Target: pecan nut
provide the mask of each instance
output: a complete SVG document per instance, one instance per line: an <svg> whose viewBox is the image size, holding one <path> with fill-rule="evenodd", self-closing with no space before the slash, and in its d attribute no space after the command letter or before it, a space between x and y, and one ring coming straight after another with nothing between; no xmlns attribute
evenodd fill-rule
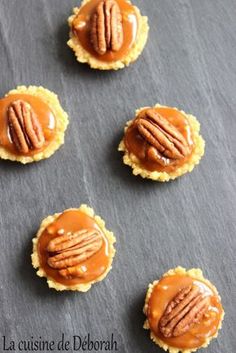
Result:
<svg viewBox="0 0 236 353"><path fill-rule="evenodd" d="M7 117L8 115L8 123L11 139L17 150L21 153L25 154L32 150L41 148L44 144L45 140L42 128L40 123L30 104L22 100L17 100L12 102L8 108Z"/></svg>
<svg viewBox="0 0 236 353"><path fill-rule="evenodd" d="M97 230L91 229L84 229L73 233L67 233L59 236L51 240L47 246L47 250L51 255L48 259L48 265L53 268L58 270L58 271L63 277L67 277L75 275L79 276L80 272L80 264L84 261L91 257L101 249L102 245L102 235Z"/></svg>
<svg viewBox="0 0 236 353"><path fill-rule="evenodd" d="M172 161L179 160L186 157L190 152L190 148L184 136L180 133L176 127L159 114L153 109L149 109L134 121L140 134L143 138L149 145L148 152L149 157L160 164L166 166L166 158Z"/></svg>
<svg viewBox="0 0 236 353"><path fill-rule="evenodd" d="M91 19L91 30L90 32L91 42L94 49L99 55L104 55L108 50L115 51L119 51L123 43L123 34L122 15L119 6L115 0L102 0L98 5Z"/></svg>
<svg viewBox="0 0 236 353"><path fill-rule="evenodd" d="M191 285L190 286L183 288L173 299L168 305L163 315L160 320L159 325L160 332L167 338L180 336L189 331L194 324L199 323L204 315L207 311L209 307L210 303L210 297L203 294L197 286Z"/></svg>

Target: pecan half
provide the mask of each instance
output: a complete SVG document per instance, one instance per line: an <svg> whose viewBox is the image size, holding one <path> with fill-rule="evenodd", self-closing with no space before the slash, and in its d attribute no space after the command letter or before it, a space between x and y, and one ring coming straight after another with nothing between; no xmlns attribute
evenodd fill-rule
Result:
<svg viewBox="0 0 236 353"><path fill-rule="evenodd" d="M29 150L39 149L44 145L45 140L42 128L39 121L30 104L22 100L16 100L9 105L7 114L8 116L8 122L10 134L13 143L18 151L24 154L29 152Z"/></svg>
<svg viewBox="0 0 236 353"><path fill-rule="evenodd" d="M98 5L91 19L91 25L90 36L92 45L95 51L100 55L104 55L108 50L117 51L120 49L123 43L123 34L122 15L119 6L115 0L102 0Z"/></svg>
<svg viewBox="0 0 236 353"><path fill-rule="evenodd" d="M210 300L209 296L205 296L201 293L199 288L193 285L183 288L173 299L168 305L163 315L160 320L159 324L159 328L164 337L175 337L180 336L189 331L194 324L199 323L204 315L207 311L210 304Z"/></svg>
<svg viewBox="0 0 236 353"><path fill-rule="evenodd" d="M190 152L190 148L186 140L182 134L178 130L175 126L170 123L153 109L149 109L134 121L140 134L143 138L150 146L148 150L148 154L150 158L162 165L166 166L166 159L175 160L179 160L186 157Z"/></svg>
<svg viewBox="0 0 236 353"><path fill-rule="evenodd" d="M67 233L62 235L55 238L50 241L47 247L47 252L52 253L48 260L48 265L53 268L59 270L59 273L64 277L72 276L74 275L79 276L80 272L80 266L81 262L85 261L99 251L102 246L102 236L97 230L91 229L84 229L74 233Z"/></svg>

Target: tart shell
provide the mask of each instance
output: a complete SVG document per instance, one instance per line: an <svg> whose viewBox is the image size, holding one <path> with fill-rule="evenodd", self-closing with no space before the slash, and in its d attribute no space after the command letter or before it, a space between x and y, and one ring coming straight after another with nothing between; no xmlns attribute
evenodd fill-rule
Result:
<svg viewBox="0 0 236 353"><path fill-rule="evenodd" d="M40 98L43 102L47 104L54 114L56 119L57 126L55 136L48 146L42 151L32 156L17 155L10 152L3 147L0 146L0 158L7 160L15 161L20 162L24 164L30 163L42 160L48 158L55 153L60 146L64 144L64 135L67 128L69 122L67 113L63 110L58 99L57 95L49 90L42 87L32 86L27 87L25 86L18 86L17 88L10 91L4 96L7 97L11 95L20 94L26 94L34 96Z"/></svg>
<svg viewBox="0 0 236 353"><path fill-rule="evenodd" d="M87 205L83 204L77 209L72 208L67 210L77 210L81 211L85 214L94 219L98 225L105 236L109 244L109 250L110 248L109 257L109 264L105 272L100 276L94 280L89 282L77 284L71 286L67 286L57 282L52 278L51 278L45 273L44 269L40 267L40 263L37 248L39 239L41 235L47 227L49 225L57 219L62 213L57 213L53 215L47 217L43 220L37 233L35 238L32 240L33 244L33 252L31 256L33 268L37 269L37 275L40 277L46 277L49 288L53 288L59 291L69 290L74 291L87 292L91 287L94 283L102 281L106 277L108 273L112 268L113 259L115 255L115 251L114 244L116 241L114 234L106 229L104 220L99 216L94 214L94 210Z"/></svg>
<svg viewBox="0 0 236 353"><path fill-rule="evenodd" d="M170 353L188 353L195 352L201 348L206 348L210 344L211 340L218 336L218 332L221 328L224 317L224 311L223 311L220 322L215 335L207 338L205 343L201 346L195 349L184 349L180 348L172 347L167 344L159 338L151 331L150 336L151 340L157 345L164 349L165 351L169 350ZM195 268L188 270L184 268L179 266L179 267L170 270L161 277L164 277L176 275L183 275L188 276L195 279L203 282L210 287L214 289L215 293L220 297L216 288L209 280L205 279L201 270L202 269L195 269ZM150 300L154 287L160 282L157 280L150 284L149 284L145 300L145 304L143 310L144 314L147 316L149 300ZM148 330L151 329L147 318L143 327Z"/></svg>
<svg viewBox="0 0 236 353"><path fill-rule="evenodd" d="M149 28L148 23L148 19L146 16L142 16L139 9L134 5L139 24L139 29L137 35L136 41L128 54L122 59L117 61L109 62L104 62L96 58L91 54L81 45L79 40L72 30L72 25L73 21L83 6L91 0L83 0L80 7L75 7L73 10L73 14L68 18L68 22L70 29L70 38L67 44L75 53L78 62L89 64L91 68L101 70L116 70L121 69L133 62L136 61L139 56L143 50L147 41L148 37ZM132 3L128 0L126 1L129 3Z"/></svg>
<svg viewBox="0 0 236 353"><path fill-rule="evenodd" d="M154 181L165 182L175 179L187 173L192 171L196 165L198 165L200 161L204 154L205 148L205 142L199 133L200 131L200 124L197 119L197 118L190 114L187 114L183 111L180 112L185 115L190 125L192 132L193 136L193 140L195 144L194 150L188 162L178 168L173 172L168 173L166 172L150 171L144 168L140 165L138 160L136 156L132 153L127 150L123 139L119 144L118 151L124 152L123 163L131 167L135 176L139 175L143 178L150 179ZM132 124L133 120L129 120L126 124L124 131L124 134L131 124ZM149 107L144 107L136 110L136 118L142 110ZM167 107L158 104L153 107ZM173 108L177 110L177 108Z"/></svg>

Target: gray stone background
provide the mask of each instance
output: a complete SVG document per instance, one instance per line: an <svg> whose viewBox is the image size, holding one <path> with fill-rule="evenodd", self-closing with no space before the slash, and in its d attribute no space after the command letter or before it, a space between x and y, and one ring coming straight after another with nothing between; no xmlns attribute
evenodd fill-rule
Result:
<svg viewBox="0 0 236 353"><path fill-rule="evenodd" d="M212 353L235 353L236 306L235 261L236 167L236 117L236 0L135 0L143 13L149 17L150 33L146 48L139 60L131 67L118 72L98 72L76 62L73 54L66 45L68 37L67 18L79 1L71 0L0 0L0 96L20 84L42 85L57 93L70 118L64 146L49 160L25 166L9 162L0 161L0 250L0 334L6 336L15 340L41 336L46 339L59 339L62 332L69 336L77 334L83 336L90 332L93 338L107 339L113 332L118 344L118 353L162 352L149 339L149 334L142 329L144 318L142 310L147 285L170 268L180 265L188 268L201 267L206 275L219 289L226 312L225 322L219 336L205 352ZM82 203L90 204L107 222L107 227L115 232L117 239L117 253L112 271L104 281L96 285L87 293L58 293L47 288L46 281L37 277L31 266L31 241L43 217ZM117 150L125 122L133 117L136 107L158 103L179 107L197 116L201 123L201 130L206 142L206 154L200 165L190 174L167 184L159 184L133 177L130 169L122 164L122 157Z"/></svg>

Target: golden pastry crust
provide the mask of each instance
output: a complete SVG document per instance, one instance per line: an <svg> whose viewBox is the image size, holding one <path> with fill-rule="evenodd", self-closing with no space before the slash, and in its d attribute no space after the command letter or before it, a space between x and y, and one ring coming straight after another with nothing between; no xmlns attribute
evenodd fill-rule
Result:
<svg viewBox="0 0 236 353"><path fill-rule="evenodd" d="M218 336L218 332L221 328L224 317L224 312L223 310L219 325L216 333L214 336L207 338L205 343L201 346L195 349L184 349L180 348L172 347L168 345L154 334L151 330L150 337L156 345L158 345L166 351L169 350L170 353L180 353L178 352L187 353L197 352L196 351L201 348L206 348L210 344L211 340ZM214 290L216 294L220 297L218 292L216 288L209 280L205 279L201 270L195 268L188 270L180 266L170 270L161 277L164 277L176 275L183 275L188 276L195 279L203 282ZM148 289L145 300L145 304L143 310L144 313L147 317L148 308L148 304L152 294L154 287L160 282L157 280L150 284L149 283ZM147 318L143 327L148 330L151 329Z"/></svg>
<svg viewBox="0 0 236 353"><path fill-rule="evenodd" d="M148 23L148 19L146 16L142 16L139 9L135 6L134 6L138 20L139 26L137 36L135 43L128 54L122 59L117 61L111 62L104 62L96 58L89 53L80 43L77 36L73 33L72 29L72 25L73 21L82 7L91 0L83 0L80 7L75 7L73 10L73 14L68 19L68 23L70 27L70 38L67 44L75 53L78 62L89 64L91 68L101 70L116 70L121 69L133 62L136 61L139 56L143 50L147 41L148 37L149 28ZM128 4L132 1L127 0Z"/></svg>
<svg viewBox="0 0 236 353"><path fill-rule="evenodd" d="M67 286L57 282L52 278L48 277L44 270L40 266L39 258L37 248L39 239L41 235L47 226L56 220L62 213L57 213L53 215L47 217L43 220L37 233L35 238L32 240L33 244L33 252L31 256L33 268L37 269L37 275L40 277L46 277L49 288L53 288L59 291L69 290L74 291L87 292L91 287L94 283L102 281L106 277L108 273L112 268L113 259L115 255L115 251L114 244L116 241L114 234L106 229L104 220L99 216L94 214L94 210L87 205L83 204L77 209L72 208L67 210L79 210L90 217L94 219L107 239L109 246L110 251L109 256L109 265L104 273L95 280L85 283L69 286Z"/></svg>
<svg viewBox="0 0 236 353"><path fill-rule="evenodd" d="M197 118L190 114L188 114L181 110L180 112L186 116L191 127L192 132L193 136L192 137L195 144L194 150L188 162L178 168L173 172L168 173L166 172L150 171L141 167L137 158L133 153L129 153L125 146L124 138L119 145L118 151L124 152L123 160L124 164L128 165L133 169L133 173L135 176L139 175L143 178L150 179L154 181L165 182L175 179L187 173L192 171L196 165L198 165L200 161L204 154L205 146L205 142L200 134L200 124L197 119ZM124 131L126 133L127 128L132 124L133 120L129 120L126 124ZM136 118L142 110L149 107L144 107L136 110ZM157 104L153 107L167 107ZM177 110L177 108L173 108Z"/></svg>
<svg viewBox="0 0 236 353"><path fill-rule="evenodd" d="M32 156L16 155L10 152L3 147L0 146L0 158L7 160L16 161L25 164L42 160L48 158L55 153L58 148L64 144L64 135L69 122L68 119L68 115L62 108L56 94L42 87L32 86L27 87L25 86L18 86L17 88L10 91L4 96L7 97L16 94L26 94L38 97L49 106L54 113L56 120L57 125L55 137L46 148L42 151Z"/></svg>

